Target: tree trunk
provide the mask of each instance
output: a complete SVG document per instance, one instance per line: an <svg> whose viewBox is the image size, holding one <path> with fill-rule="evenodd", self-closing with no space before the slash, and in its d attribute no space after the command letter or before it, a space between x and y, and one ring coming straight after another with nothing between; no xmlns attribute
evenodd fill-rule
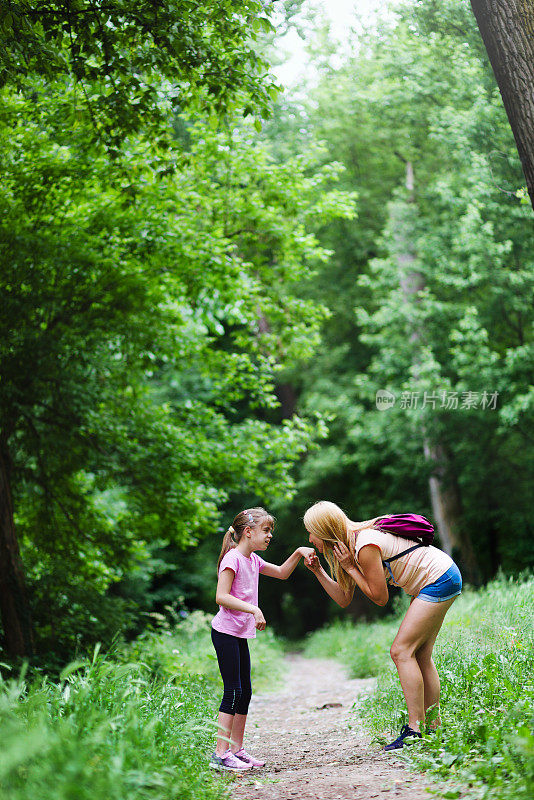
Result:
<svg viewBox="0 0 534 800"><path fill-rule="evenodd" d="M442 448L439 444L433 447L425 437L424 444L425 459L434 465L429 481L429 485L432 504L433 514L437 523L442 547L445 552L452 556L460 550L458 529L457 522L461 512L460 498L458 488L452 485L445 491L443 487L445 477L444 466L447 460Z"/></svg>
<svg viewBox="0 0 534 800"><path fill-rule="evenodd" d="M471 5L495 75L516 143L532 204L534 209L534 0L471 0Z"/></svg>
<svg viewBox="0 0 534 800"><path fill-rule="evenodd" d="M470 581L477 581L477 571L470 540L466 533L462 534L461 519L461 500L459 487L453 475L450 459L441 444L432 442L424 426L421 431L425 458L432 466L429 482L429 490L433 516L436 522L441 545L444 551L453 557L457 558ZM394 239L394 253L399 275L399 282L405 302L415 305L419 302L417 295L425 286L424 276L417 268L417 257L414 244L416 233L417 207L414 192L414 176L412 163L406 162L406 183L407 197L406 201L398 200L390 204L390 224ZM408 339L414 347L413 363L416 368L418 361L417 351L421 336L421 332L415 324Z"/></svg>
<svg viewBox="0 0 534 800"><path fill-rule="evenodd" d="M5 650L10 657L30 657L34 651L34 644L31 617L25 584L22 564L14 525L10 478L11 461L6 442L3 438L0 442L0 610L4 635Z"/></svg>
<svg viewBox="0 0 534 800"><path fill-rule="evenodd" d="M280 414L282 419L290 419L296 414L297 400L297 396L294 387L288 383L280 383L275 386L275 393L280 403Z"/></svg>
<svg viewBox="0 0 534 800"><path fill-rule="evenodd" d="M480 572L470 539L465 533L462 535L461 521L462 513L461 494L454 474L450 467L451 459L440 444L432 445L424 438L424 451L427 461L433 464L432 474L429 479L429 485L433 515L436 521L442 549L461 565L462 570L471 583L480 583Z"/></svg>

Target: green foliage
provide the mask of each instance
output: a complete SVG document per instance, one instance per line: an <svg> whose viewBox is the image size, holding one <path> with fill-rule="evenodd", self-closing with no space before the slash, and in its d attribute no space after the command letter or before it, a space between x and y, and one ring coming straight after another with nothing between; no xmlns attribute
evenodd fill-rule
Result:
<svg viewBox="0 0 534 800"><path fill-rule="evenodd" d="M75 99L75 90L64 84L46 87L34 78L35 97L31 102L5 88L0 147L4 169L0 193L0 253L5 314L2 319L1 376L2 436L12 455L15 516L33 592L41 647L49 649L53 629L59 660L72 651L74 628L80 647L100 637L107 642L128 618L129 609L119 602L98 600L104 592L147 557L150 541L188 546L216 527L221 507L235 491L268 501L294 491L290 468L321 429L321 424L296 418L278 424L274 383L280 369L310 357L324 311L319 304L299 298L295 290L329 255L313 235L313 226L337 214L352 214L352 199L332 188L335 172L318 166L313 152L276 165L267 148L255 145L248 126L224 134L189 124L189 160L179 173L156 177L145 139L132 140L121 164L115 166L92 144L89 125L82 120L74 132L62 127L65 110ZM87 603L87 624L60 612L52 629L39 618L40 608L81 610ZM59 596L49 603L53 584ZM105 624L88 624L103 616Z"/></svg>
<svg viewBox="0 0 534 800"><path fill-rule="evenodd" d="M425 457L424 442L441 446L448 457L444 485L456 485L463 510L458 524L462 537L471 538L477 554L478 581L487 580L501 567L515 574L534 563L528 505L534 468L532 457L532 340L533 234L531 209L521 203L516 191L524 181L508 121L469 5L459 0L433 3L409 1L365 27L360 25L343 52L321 34L311 45L312 64L320 77L292 104L280 105L268 127L275 142L279 136L281 157L310 138L321 138L328 157L344 164L340 187L358 194L358 218L336 220L321 230L320 240L334 252L329 262L305 288L306 297L319 298L332 312L322 325L321 342L307 371L289 374L298 395L298 412L320 411L330 429L321 449L308 454L298 471L298 502L277 511L291 544L302 543L301 517L306 505L324 497L342 505L353 519L365 519L387 511L413 509L432 516L428 484L435 464ZM413 270L422 287L409 298L401 291L400 245L414 255ZM386 411L376 409L376 391L387 388L397 396L394 407ZM408 160L416 174L413 194L405 189ZM491 394L497 392L497 409L483 408ZM442 400L456 393L458 408L449 408ZM298 601L307 603L317 588L312 586ZM405 404L414 393L417 409Z"/></svg>
<svg viewBox="0 0 534 800"><path fill-rule="evenodd" d="M445 444L465 508L463 531L477 529L477 545L487 542L487 557L479 560L482 576L489 576L501 562L508 569L519 570L533 563L524 483L516 474L510 448L522 451L521 471L528 483L534 469L528 446L532 417L525 362L532 357L532 309L526 307L533 283L531 212L521 207L512 191L521 181L520 164L496 86L488 80L486 61L469 31L463 37L451 22L457 4L449 4L428 40L429 18L408 3L402 9L395 54L410 46L408 76L421 85L421 72L435 87L422 97L414 90L407 95L425 128L416 153L405 154L415 169L415 202L410 202L407 190L398 189L389 205L389 218L382 241L386 256L370 261L367 272L360 277L361 297L357 310L362 340L371 348L372 358L358 385L370 405L377 390L385 387L397 395L396 407L386 413L368 408L364 424L355 430L354 446L361 452L386 447L402 474L409 467L403 445L407 429L420 447L423 429L429 442ZM401 288L403 251L414 253L413 271L421 288L409 298ZM456 69L439 84L433 79L433 66L452 53ZM511 543L503 515L514 516L517 534ZM451 411L442 399L451 393L460 399L458 410ZM418 397L418 407L402 406L402 395ZM498 403L494 413L486 407L491 393L497 393ZM395 84L405 86L407 80L395 71ZM450 24L443 24L443 15L451 14ZM469 396L476 398L476 405L469 407ZM411 19L413 24L409 31L403 26ZM435 399L425 405L425 396Z"/></svg>
<svg viewBox="0 0 534 800"><path fill-rule="evenodd" d="M369 623L365 625L354 626L353 622L346 620L338 620L310 634L306 642L304 653L307 657L320 657L327 653L332 657L347 664L350 669L350 675L354 678L366 678L375 676L384 664L389 650L389 633L393 639L395 628L395 621Z"/></svg>
<svg viewBox="0 0 534 800"><path fill-rule="evenodd" d="M8 800L25 800L39 795L44 800L65 800L75 793L78 798L104 796L118 800L132 798L221 798L225 795L224 785L214 783L209 773L207 757L215 729L210 723L215 711L212 685L196 676L166 683L155 681L145 666L138 664L117 664L98 657L91 665L69 675L66 669L64 681L56 685L46 681L29 685L11 680L1 686L1 706L2 728L4 732L0 773L2 796Z"/></svg>
<svg viewBox="0 0 534 800"><path fill-rule="evenodd" d="M211 622L213 615L197 610L181 618L177 624L171 624L164 615L150 614L151 625L128 647L128 657L147 665L153 674L164 680L176 679L181 680L192 674L203 676L215 686L222 686L215 652L211 640ZM282 676L283 667L281 657L283 653L282 643L270 629L258 633L256 639L249 640L252 682L255 689L274 685Z"/></svg>
<svg viewBox="0 0 534 800"><path fill-rule="evenodd" d="M0 720L4 734L0 746L0 789L3 800L29 800L37 795L44 800L66 800L75 796L83 799L104 796L117 800L152 798L159 800L217 800L227 796L225 779L214 779L208 763L216 735L216 710L222 686L209 633L209 622L204 614L195 613L172 628L164 618L152 621L160 630L149 630L129 647L106 656L100 655L98 645L91 661L73 662L64 668L57 684L46 678L28 681L23 678L0 681ZM253 683L270 685L280 670L281 644L271 635L260 634L252 653Z"/></svg>
<svg viewBox="0 0 534 800"><path fill-rule="evenodd" d="M259 0L187 2L183 0L168 2L117 0L90 2L83 0L67 4L49 0L35 5L28 2L11 3L0 11L0 85L12 84L22 93L32 90L34 75L43 76L49 84L64 77L66 81L76 80L80 102L73 106L66 123L82 112L91 121L91 137L104 141L111 156L117 156L125 139L142 128L152 140L165 147L169 146L168 119L173 110L209 109L221 117L235 102L246 103L244 113L268 114L272 94L277 91L274 79L268 75L268 64L258 54L255 42L260 34L273 30L268 18L269 6Z"/></svg>
<svg viewBox="0 0 534 800"><path fill-rule="evenodd" d="M479 797L526 798L531 796L534 785L533 715L534 693L534 615L531 603L534 579L508 579L501 577L479 591L466 590L448 612L435 647L434 658L442 683L441 702L442 728L426 737L422 747L408 749L401 754L410 763L452 782L445 797L463 796L468 785L467 796ZM370 697L358 704L358 709L381 742L405 722L405 704L396 673L389 658L388 650L400 622L399 618L363 626L332 626L312 636L305 651L311 655L328 651L349 665L354 675L365 675L365 667L371 662L369 674L378 674L378 686Z"/></svg>
<svg viewBox="0 0 534 800"><path fill-rule="evenodd" d="M407 1L367 29L360 26L345 54L337 52L323 25L310 49L318 77L307 98L280 100L263 56L271 46L270 5L256 0L230 4L170 2L15 3L0 12L0 108L0 285L5 311L0 324L0 441L11 463L15 520L27 569L40 649L55 652L55 664L128 628L141 629L138 612L211 603L208 576L226 508L260 502L271 506L279 519L280 539L273 544L273 561L304 540L301 516L306 505L324 496L341 504L356 519L407 507L431 514L428 485L432 467L423 453L423 435L448 453L449 475L462 496L462 533L475 537L481 580L493 575L500 565L514 573L534 561L528 501L532 475L532 259L531 211L519 199L523 179L506 117L473 17L463 0ZM263 588L268 620L294 637L337 613L306 574L297 572L289 589ZM408 301L399 287L399 236L417 257L413 266L424 287ZM499 392L497 409L442 407L440 397L450 393ZM438 407L402 408L401 393L438 393ZM398 403L387 412L376 410L375 392L385 388L395 391ZM176 553L203 540L207 549L186 564ZM414 203L403 187L408 160L415 169ZM296 12L298 1L279 5L286 21ZM273 105L275 115L258 131L258 117ZM280 405L285 390L294 401Z"/></svg>

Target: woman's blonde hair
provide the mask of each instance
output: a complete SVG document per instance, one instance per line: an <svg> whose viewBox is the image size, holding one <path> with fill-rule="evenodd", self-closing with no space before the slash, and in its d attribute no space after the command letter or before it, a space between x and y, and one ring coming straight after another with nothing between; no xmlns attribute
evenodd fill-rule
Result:
<svg viewBox="0 0 534 800"><path fill-rule="evenodd" d="M348 530L349 519L339 506L329 501L318 501L306 511L303 520L307 531L323 542L323 554L329 566L331 575L345 594L353 594L356 582L339 564L333 553L333 548L336 542L341 542L347 546L354 559L355 557L355 535Z"/></svg>
<svg viewBox="0 0 534 800"><path fill-rule="evenodd" d="M237 546L247 526L256 527L265 519L271 524L271 530L274 526L275 518L264 509L260 507L247 509L238 513L235 518L232 524L227 530L224 536L221 552L217 564L217 573L219 570L220 564L225 554L230 550Z"/></svg>

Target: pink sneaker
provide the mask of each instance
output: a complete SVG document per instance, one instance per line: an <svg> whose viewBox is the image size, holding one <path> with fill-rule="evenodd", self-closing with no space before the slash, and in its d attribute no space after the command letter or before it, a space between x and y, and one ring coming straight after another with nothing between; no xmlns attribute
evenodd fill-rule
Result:
<svg viewBox="0 0 534 800"><path fill-rule="evenodd" d="M235 755L240 761L244 762L252 767L261 767L265 766L266 761L259 760L248 753L245 749L240 749L242 750L237 751Z"/></svg>
<svg viewBox="0 0 534 800"><path fill-rule="evenodd" d="M213 754L209 763L209 766L215 769L237 772L240 772L248 770L252 768L253 764L245 762L238 758L228 749L224 755L220 757L215 753Z"/></svg>

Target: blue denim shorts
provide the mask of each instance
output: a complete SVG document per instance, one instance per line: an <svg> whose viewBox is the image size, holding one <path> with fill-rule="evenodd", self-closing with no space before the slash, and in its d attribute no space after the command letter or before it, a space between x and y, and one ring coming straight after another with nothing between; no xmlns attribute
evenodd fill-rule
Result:
<svg viewBox="0 0 534 800"><path fill-rule="evenodd" d="M417 598L431 602L442 602L453 598L460 594L462 589L462 578L458 567L454 563L440 578L433 583L423 588L417 596Z"/></svg>

